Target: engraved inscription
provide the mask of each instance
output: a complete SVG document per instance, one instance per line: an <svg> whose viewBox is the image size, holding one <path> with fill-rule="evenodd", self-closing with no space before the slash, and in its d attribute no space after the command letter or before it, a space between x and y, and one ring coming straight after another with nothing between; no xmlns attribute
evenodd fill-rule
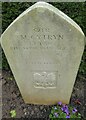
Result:
<svg viewBox="0 0 86 120"><path fill-rule="evenodd" d="M50 28L34 27L33 27L31 31L33 32L31 34L25 33L27 34L20 34L17 30L15 33L15 37L17 40L17 44L14 44L14 46L10 46L10 49L16 50L21 49L26 50L24 51L29 50L39 49L46 50L52 49L54 50L58 49L59 50L65 50L66 48L63 44L62 46L62 42L64 42L64 37L66 37L62 34L64 33L56 33L52 31L51 30Z"/></svg>
<svg viewBox="0 0 86 120"><path fill-rule="evenodd" d="M55 88L56 86L56 76L55 72L49 72L51 73L47 72L38 72L40 73L37 72L33 74L34 76L34 87L37 88L41 88L39 87L44 88L52 88L50 87Z"/></svg>

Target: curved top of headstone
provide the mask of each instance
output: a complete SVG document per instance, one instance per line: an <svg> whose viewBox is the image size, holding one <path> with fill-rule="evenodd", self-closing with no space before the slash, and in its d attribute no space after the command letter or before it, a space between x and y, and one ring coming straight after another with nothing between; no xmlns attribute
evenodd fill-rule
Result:
<svg viewBox="0 0 86 120"><path fill-rule="evenodd" d="M38 2L33 5L26 10L15 19L8 27L5 31L4 33L16 22L21 18L25 16L27 13L28 15L28 12L32 11L34 9L39 8L43 8L39 10L39 12L43 12L43 9L45 12L45 9L49 9L48 10L53 12L60 17L62 18L60 19L64 19L62 20L66 21L74 27L79 31L80 31L83 36L84 34L82 30L76 22L75 22L69 17L58 9L51 5L45 2L41 1L39 2ZM2 36L4 35L3 33Z"/></svg>

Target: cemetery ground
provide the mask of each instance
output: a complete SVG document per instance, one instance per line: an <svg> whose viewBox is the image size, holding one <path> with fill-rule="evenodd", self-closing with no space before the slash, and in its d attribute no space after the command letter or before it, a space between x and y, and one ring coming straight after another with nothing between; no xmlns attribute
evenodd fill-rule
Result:
<svg viewBox="0 0 86 120"><path fill-rule="evenodd" d="M3 104L2 109L2 117L5 118L11 118L11 114L9 113L13 110L15 110L16 113L16 117L14 118L45 118L49 119L49 115L51 110L51 107L55 105L37 105L29 104L25 104L25 102L24 102L17 85L11 71L9 70L3 70L2 72L2 76L0 76L0 80L2 80L2 106ZM86 97L85 93L86 89L86 76L81 76L83 75L78 74L76 80L73 90L70 101L70 104L78 109L84 119L85 115L86 111ZM1 74L1 70L0 72ZM58 90L57 92L59 92Z"/></svg>

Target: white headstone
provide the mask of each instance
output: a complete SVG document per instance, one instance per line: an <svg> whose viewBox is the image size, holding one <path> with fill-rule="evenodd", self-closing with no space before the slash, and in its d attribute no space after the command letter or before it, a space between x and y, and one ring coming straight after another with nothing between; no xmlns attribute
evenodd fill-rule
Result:
<svg viewBox="0 0 86 120"><path fill-rule="evenodd" d="M25 102L27 103L42 104L54 104L58 102L58 101L62 101L64 103L69 103L70 98L77 73L80 63L84 48L84 35L81 29L73 20L63 13L56 8L49 4L44 2L38 2L29 8L25 11L15 20L12 23L6 30L2 35L1 44L8 61L16 81L23 97Z"/></svg>

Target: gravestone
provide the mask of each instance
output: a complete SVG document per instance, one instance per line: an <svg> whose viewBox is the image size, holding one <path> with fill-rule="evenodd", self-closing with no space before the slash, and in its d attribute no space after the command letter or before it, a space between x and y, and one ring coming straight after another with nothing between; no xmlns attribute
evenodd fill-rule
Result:
<svg viewBox="0 0 86 120"><path fill-rule="evenodd" d="M11 23L11 24L2 35L1 40L1 44L14 76L21 93L23 98L26 103L41 104L54 104L58 102L58 101L62 101L64 103L68 104L70 99L73 87L76 77L80 63L84 48L84 35L80 27L70 18L62 12L56 8L49 4L44 2L38 2L29 8L25 11Z"/></svg>

